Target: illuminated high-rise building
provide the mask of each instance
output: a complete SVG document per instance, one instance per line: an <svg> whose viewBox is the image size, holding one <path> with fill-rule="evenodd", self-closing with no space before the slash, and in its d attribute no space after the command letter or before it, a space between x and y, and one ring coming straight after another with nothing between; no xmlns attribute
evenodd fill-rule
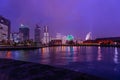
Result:
<svg viewBox="0 0 120 80"><path fill-rule="evenodd" d="M41 27L38 25L36 25L34 32L34 40L36 43L40 43L41 41Z"/></svg>
<svg viewBox="0 0 120 80"><path fill-rule="evenodd" d="M7 19L1 16L0 17L0 41L5 40L10 40L10 21Z"/></svg>
<svg viewBox="0 0 120 80"><path fill-rule="evenodd" d="M43 40L43 44L48 44L50 42L50 38L48 30L48 26L45 26L44 29Z"/></svg>
<svg viewBox="0 0 120 80"><path fill-rule="evenodd" d="M23 41L29 40L29 28L26 26L22 24L21 25L19 29L19 33L21 33L23 38Z"/></svg>

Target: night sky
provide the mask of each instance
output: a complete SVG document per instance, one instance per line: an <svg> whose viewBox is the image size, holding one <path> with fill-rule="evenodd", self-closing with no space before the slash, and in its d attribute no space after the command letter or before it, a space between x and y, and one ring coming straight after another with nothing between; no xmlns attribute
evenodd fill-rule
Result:
<svg viewBox="0 0 120 80"><path fill-rule="evenodd" d="M31 30L31 36L33 36L33 29L34 29L36 24L38 24L42 26L44 25L48 25L49 27L49 31L52 36L55 36L56 33L61 33L64 35L71 34L76 37L78 37L84 39L86 35L88 32L92 32L92 36L95 38L100 37L116 37L120 36L120 0L0 0L0 15L1 15L7 18L12 21L11 22L12 32L17 32L19 27L21 23L25 24L29 26Z"/></svg>

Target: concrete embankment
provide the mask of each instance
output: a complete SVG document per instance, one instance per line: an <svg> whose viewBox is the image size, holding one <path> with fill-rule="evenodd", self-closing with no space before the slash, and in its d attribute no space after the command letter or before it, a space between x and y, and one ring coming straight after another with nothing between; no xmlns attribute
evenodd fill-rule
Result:
<svg viewBox="0 0 120 80"><path fill-rule="evenodd" d="M0 46L0 50L20 50L33 49L38 49L42 47L30 46L2 46L1 48Z"/></svg>
<svg viewBox="0 0 120 80"><path fill-rule="evenodd" d="M97 77L83 73L75 72L70 70L59 68L54 67L46 65L44 65L36 63L27 62L14 60L8 59L0 59L0 80L104 80L101 78Z"/></svg>
<svg viewBox="0 0 120 80"><path fill-rule="evenodd" d="M64 46L77 46L75 47L80 46L87 46L85 47L90 46L94 46L99 47L97 46L102 47L118 47L119 49L120 45L106 45L92 44L81 44L79 45L57 45L43 46L0 46L0 50L24 50L37 49L49 47L53 47Z"/></svg>

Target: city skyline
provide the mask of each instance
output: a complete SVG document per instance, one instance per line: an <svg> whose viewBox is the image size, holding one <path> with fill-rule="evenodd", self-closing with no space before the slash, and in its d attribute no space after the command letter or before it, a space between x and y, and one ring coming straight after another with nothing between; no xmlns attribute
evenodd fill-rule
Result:
<svg viewBox="0 0 120 80"><path fill-rule="evenodd" d="M54 0L50 1L46 0L22 0L18 1L14 0L1 0L0 11L0 15L2 15L11 21L11 31L14 32L18 31L19 28L21 23L22 23L29 26L31 34L29 34L33 37L32 33L34 33L34 29L36 24L38 24L42 26L47 25L48 25L50 34L55 37L56 33L61 33L65 35L72 34L73 36L85 39L86 34L89 32L91 32L93 37L95 38L100 37L119 37L120 35L119 28L120 30L120 25L119 20L120 22L120 15L119 17L120 12L119 8L120 8L119 4L120 2L119 0L114 0L116 1L110 0L102 1L90 0L92 1L74 0L76 1L68 0L62 0L58 1Z"/></svg>

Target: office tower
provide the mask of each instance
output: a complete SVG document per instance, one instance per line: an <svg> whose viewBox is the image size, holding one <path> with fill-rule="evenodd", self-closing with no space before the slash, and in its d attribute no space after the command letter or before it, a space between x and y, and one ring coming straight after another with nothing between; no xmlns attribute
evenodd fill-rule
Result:
<svg viewBox="0 0 120 80"><path fill-rule="evenodd" d="M23 37L23 41L29 40L29 28L26 26L22 24L21 25L19 29L19 33L21 33Z"/></svg>
<svg viewBox="0 0 120 80"><path fill-rule="evenodd" d="M10 40L10 21L7 19L1 16L0 17L0 41L5 40Z"/></svg>
<svg viewBox="0 0 120 80"><path fill-rule="evenodd" d="M44 29L43 40L43 44L48 44L50 40L50 38L48 30L48 26L45 26Z"/></svg>
<svg viewBox="0 0 120 80"><path fill-rule="evenodd" d="M35 43L39 44L40 42L41 44L41 27L38 25L36 25L34 32L34 39Z"/></svg>

